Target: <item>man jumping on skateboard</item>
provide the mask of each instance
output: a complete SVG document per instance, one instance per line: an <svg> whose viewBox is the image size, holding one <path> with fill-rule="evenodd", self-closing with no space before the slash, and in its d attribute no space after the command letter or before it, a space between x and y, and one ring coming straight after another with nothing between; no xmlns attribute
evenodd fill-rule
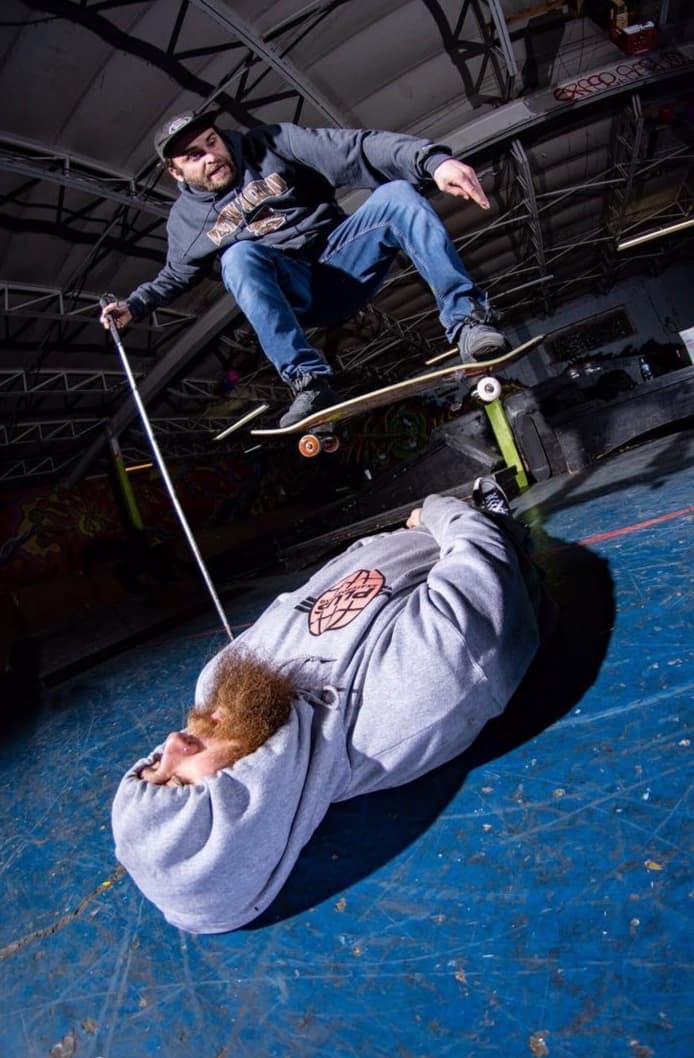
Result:
<svg viewBox="0 0 694 1058"><path fill-rule="evenodd" d="M474 169L453 158L449 148L405 135L373 130L310 129L286 123L256 127L246 133L219 131L212 116L187 113L168 119L153 140L159 156L181 191L169 214L167 262L153 281L141 284L124 300L111 302L102 309L101 322L108 329L110 319L120 328L168 304L203 277L218 257L223 283L255 330L264 352L294 397L279 425L287 426L340 400L331 385L332 368L306 337L305 328L334 326L362 309L377 294L399 250L405 253L432 290L447 338L459 347L463 361L482 360L501 354L506 338L489 323L482 293L467 273L437 213L413 186L432 183L440 190L490 208ZM369 188L374 193L350 216L337 205L336 188Z"/></svg>

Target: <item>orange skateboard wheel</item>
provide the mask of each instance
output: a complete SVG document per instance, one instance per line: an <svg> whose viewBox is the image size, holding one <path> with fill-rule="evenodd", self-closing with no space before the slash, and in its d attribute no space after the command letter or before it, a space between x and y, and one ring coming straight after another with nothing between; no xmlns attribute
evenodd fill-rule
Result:
<svg viewBox="0 0 694 1058"><path fill-rule="evenodd" d="M298 443L299 453L306 458L312 458L319 454L321 450L321 442L319 437L314 434L306 434L301 437Z"/></svg>

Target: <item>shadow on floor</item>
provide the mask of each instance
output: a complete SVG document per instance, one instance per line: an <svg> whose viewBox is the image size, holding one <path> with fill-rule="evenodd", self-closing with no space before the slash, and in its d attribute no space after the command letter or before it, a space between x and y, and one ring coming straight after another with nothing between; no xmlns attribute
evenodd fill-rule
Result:
<svg viewBox="0 0 694 1058"><path fill-rule="evenodd" d="M613 585L607 563L584 547L546 538L535 542L537 560L546 575L548 587L559 606L558 624L550 641L541 650L504 714L489 723L472 746L456 759L408 785L334 804L300 857L288 881L270 908L245 929L254 930L287 919L340 893L388 862L424 833L457 794L472 769L482 767L535 737L574 708L597 678L608 647L615 616Z"/></svg>

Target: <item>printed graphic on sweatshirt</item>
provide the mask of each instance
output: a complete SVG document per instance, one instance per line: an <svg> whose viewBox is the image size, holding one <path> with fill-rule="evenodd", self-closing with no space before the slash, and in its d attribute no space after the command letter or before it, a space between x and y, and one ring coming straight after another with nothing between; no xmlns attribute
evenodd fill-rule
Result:
<svg viewBox="0 0 694 1058"><path fill-rule="evenodd" d="M298 610L308 613L308 624L310 633L315 636L319 636L326 632L344 628L354 621L379 594L390 594L390 589L385 587L385 576L378 570L357 570L328 589L317 598L308 597L297 606Z"/></svg>
<svg viewBox="0 0 694 1058"><path fill-rule="evenodd" d="M254 217L247 225L247 230L255 235L262 236L283 226L286 220L285 216L269 207L259 209L266 200L284 193L288 190L288 185L279 174L274 173L262 179L252 181L247 184L234 200L223 207L214 225L207 233L208 237L218 246L247 222L249 216Z"/></svg>

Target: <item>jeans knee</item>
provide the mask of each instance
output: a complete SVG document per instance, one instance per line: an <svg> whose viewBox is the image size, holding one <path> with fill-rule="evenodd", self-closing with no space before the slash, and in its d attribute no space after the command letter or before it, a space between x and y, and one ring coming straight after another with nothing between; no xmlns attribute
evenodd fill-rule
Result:
<svg viewBox="0 0 694 1058"><path fill-rule="evenodd" d="M391 203L395 206L421 206L423 201L422 197L412 185L404 180L394 180L379 186L373 191L370 200L380 200L386 203Z"/></svg>
<svg viewBox="0 0 694 1058"><path fill-rule="evenodd" d="M226 289L236 297L240 294L243 287L253 283L254 278L267 274L269 268L273 270L274 266L271 249L256 242L246 241L240 241L227 248L222 255L220 263L223 282Z"/></svg>

